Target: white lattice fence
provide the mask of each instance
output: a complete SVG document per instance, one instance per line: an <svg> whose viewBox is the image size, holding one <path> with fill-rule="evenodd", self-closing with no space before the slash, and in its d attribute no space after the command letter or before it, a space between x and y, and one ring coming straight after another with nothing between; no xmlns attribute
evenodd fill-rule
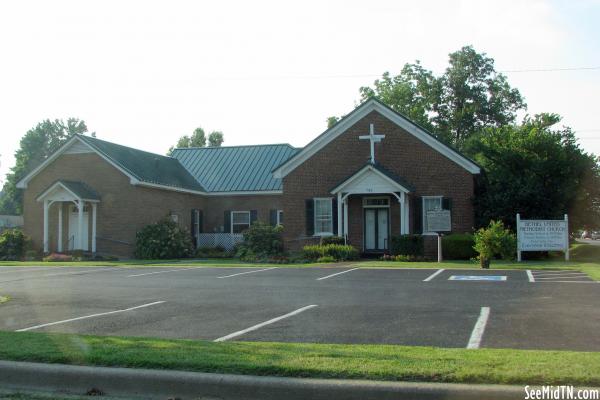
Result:
<svg viewBox="0 0 600 400"><path fill-rule="evenodd" d="M236 244L243 241L243 234L217 233L200 233L198 237L198 247L212 247L221 246L228 251L232 250Z"/></svg>

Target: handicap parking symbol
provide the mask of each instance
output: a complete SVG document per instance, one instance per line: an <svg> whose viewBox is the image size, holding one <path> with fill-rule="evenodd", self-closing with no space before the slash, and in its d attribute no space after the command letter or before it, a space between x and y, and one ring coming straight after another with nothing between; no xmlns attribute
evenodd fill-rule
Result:
<svg viewBox="0 0 600 400"><path fill-rule="evenodd" d="M505 276L483 275L453 275L448 279L450 280L463 281L506 281L507 277Z"/></svg>

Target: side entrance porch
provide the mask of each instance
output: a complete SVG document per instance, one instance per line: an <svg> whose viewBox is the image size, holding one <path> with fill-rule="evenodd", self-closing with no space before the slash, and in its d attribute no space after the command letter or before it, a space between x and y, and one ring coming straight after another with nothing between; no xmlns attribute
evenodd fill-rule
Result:
<svg viewBox="0 0 600 400"><path fill-rule="evenodd" d="M100 199L97 193L82 182L58 180L35 199L43 205L43 250L45 254L54 251L59 252L77 250L96 252L96 241L97 209Z"/></svg>

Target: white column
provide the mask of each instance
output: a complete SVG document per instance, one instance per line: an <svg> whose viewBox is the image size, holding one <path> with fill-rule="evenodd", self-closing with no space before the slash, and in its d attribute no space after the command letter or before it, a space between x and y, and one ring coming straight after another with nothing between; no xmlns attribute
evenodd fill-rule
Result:
<svg viewBox="0 0 600 400"><path fill-rule="evenodd" d="M62 253L63 249L63 241L62 243L63 237L63 204L62 202L58 202L58 230L57 247L57 251Z"/></svg>
<svg viewBox="0 0 600 400"><path fill-rule="evenodd" d="M405 232L406 234L410 234L410 208L409 210L410 205L408 195L403 198L405 199L404 204L404 218Z"/></svg>
<svg viewBox="0 0 600 400"><path fill-rule="evenodd" d="M343 227L342 220L342 197L341 193L338 193L337 198L337 228L338 236L342 236L343 235L342 231Z"/></svg>
<svg viewBox="0 0 600 400"><path fill-rule="evenodd" d="M78 234L77 249L83 249L83 214L84 202L80 199L78 202Z"/></svg>
<svg viewBox="0 0 600 400"><path fill-rule="evenodd" d="M400 212L400 234L402 235L406 234L405 223L405 194L401 192L401 196L399 200Z"/></svg>
<svg viewBox="0 0 600 400"><path fill-rule="evenodd" d="M345 200L344 198L344 205L343 209L344 219L344 223L343 221L344 227L343 225L344 233L344 234L347 239L348 233L348 199L347 196Z"/></svg>
<svg viewBox="0 0 600 400"><path fill-rule="evenodd" d="M92 253L96 253L96 229L97 209L97 203L92 203L92 245L91 243L92 248L91 249Z"/></svg>
<svg viewBox="0 0 600 400"><path fill-rule="evenodd" d="M566 230L565 241L566 239L565 248L565 261L569 261L570 259L569 240L569 230L568 215L566 214L564 214L564 218L566 226Z"/></svg>
<svg viewBox="0 0 600 400"><path fill-rule="evenodd" d="M49 245L48 240L49 242L48 227L48 212L49 204L48 200L44 200L43 205L43 247L44 253L48 253L49 251Z"/></svg>
<svg viewBox="0 0 600 400"><path fill-rule="evenodd" d="M522 254L520 248L521 248L520 241L520 215L518 212L516 215L517 235L517 261L520 262L522 261Z"/></svg>

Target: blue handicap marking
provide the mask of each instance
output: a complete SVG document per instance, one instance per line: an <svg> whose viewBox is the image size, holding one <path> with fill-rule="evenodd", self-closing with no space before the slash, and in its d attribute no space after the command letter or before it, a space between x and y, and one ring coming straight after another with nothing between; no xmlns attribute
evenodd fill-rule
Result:
<svg viewBox="0 0 600 400"><path fill-rule="evenodd" d="M448 279L450 280L463 281L506 281L507 277L505 276L482 275L453 275Z"/></svg>

